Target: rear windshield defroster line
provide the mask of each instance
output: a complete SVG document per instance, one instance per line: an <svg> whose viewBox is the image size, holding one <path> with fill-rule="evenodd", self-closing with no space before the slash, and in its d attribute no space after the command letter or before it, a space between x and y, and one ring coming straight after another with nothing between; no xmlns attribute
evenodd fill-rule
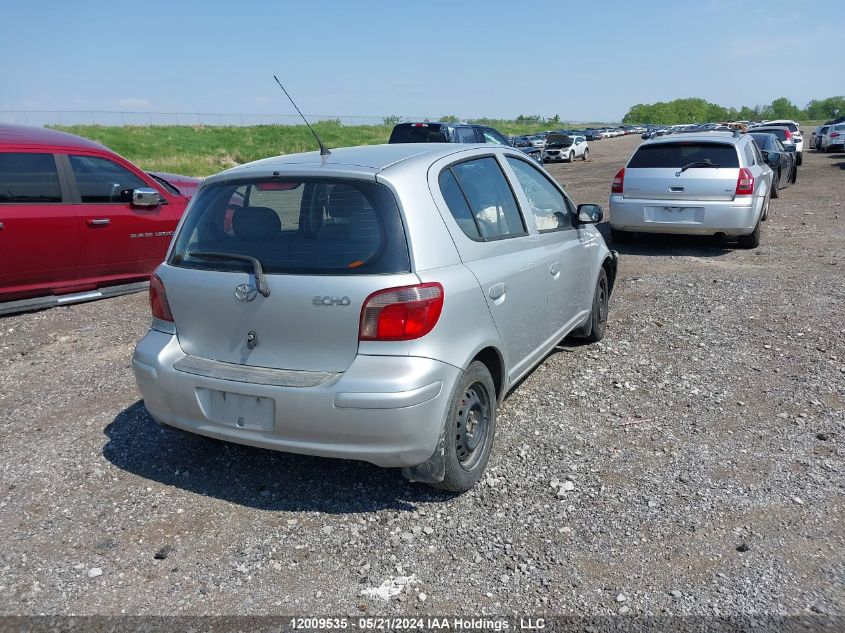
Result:
<svg viewBox="0 0 845 633"><path fill-rule="evenodd" d="M319 274L326 275L393 274L410 272L410 257L399 209L392 192L382 184L352 179L303 178L289 179L265 178L215 183L202 189L192 205L178 234L168 263L174 266L204 270L253 272L252 259L260 261L264 274ZM228 257L191 256L191 253L227 254Z"/></svg>

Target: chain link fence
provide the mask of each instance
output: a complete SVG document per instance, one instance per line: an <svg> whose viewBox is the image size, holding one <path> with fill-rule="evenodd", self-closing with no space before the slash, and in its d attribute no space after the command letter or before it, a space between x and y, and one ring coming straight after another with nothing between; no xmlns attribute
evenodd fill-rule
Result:
<svg viewBox="0 0 845 633"><path fill-rule="evenodd" d="M131 111L77 110L0 110L0 123L37 126L54 125L150 126L163 125L210 126L299 125L303 120L296 114L246 114L187 112L153 112ZM336 121L343 125L355 126L360 125L381 125L387 120L392 123L395 119L385 116L307 114L308 122L323 121ZM426 117L402 117L406 120L437 120L437 117Z"/></svg>

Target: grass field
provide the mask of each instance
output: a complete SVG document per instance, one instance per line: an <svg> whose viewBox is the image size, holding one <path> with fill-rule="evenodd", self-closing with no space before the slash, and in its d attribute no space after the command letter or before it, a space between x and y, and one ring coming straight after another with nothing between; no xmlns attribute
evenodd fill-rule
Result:
<svg viewBox="0 0 845 633"><path fill-rule="evenodd" d="M276 155L316 150L316 143L305 126L264 125L243 127L193 126L54 126L54 128L94 140L112 149L146 170L167 171L186 175L205 176L236 165ZM318 122L313 126L329 148L384 143L388 140L392 127L388 125L358 126L344 126L334 122ZM509 135L531 134L551 127L549 123L528 124L500 120L484 122ZM552 127L570 127L565 122Z"/></svg>

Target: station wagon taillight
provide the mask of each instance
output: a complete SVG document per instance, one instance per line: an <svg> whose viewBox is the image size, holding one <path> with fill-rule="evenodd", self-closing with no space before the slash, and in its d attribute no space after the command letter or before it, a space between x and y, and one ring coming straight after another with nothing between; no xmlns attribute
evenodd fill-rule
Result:
<svg viewBox="0 0 845 633"><path fill-rule="evenodd" d="M623 193L624 187L624 180L625 168L621 168L618 172L614 178L612 184L611 193Z"/></svg>
<svg viewBox="0 0 845 633"><path fill-rule="evenodd" d="M168 301L164 285L162 281L158 275L154 273L150 278L149 295L150 305L153 318L172 323L174 319Z"/></svg>
<svg viewBox="0 0 845 633"><path fill-rule="evenodd" d="M362 307L359 331L359 340L384 341L401 341L419 338L430 332L435 326L441 314L444 300L443 286L438 283L426 283L417 285L391 288L375 292L366 299Z"/></svg>
<svg viewBox="0 0 845 633"><path fill-rule="evenodd" d="M742 167L739 171L735 192L736 195L748 195L753 194L754 186L754 177L748 168Z"/></svg>

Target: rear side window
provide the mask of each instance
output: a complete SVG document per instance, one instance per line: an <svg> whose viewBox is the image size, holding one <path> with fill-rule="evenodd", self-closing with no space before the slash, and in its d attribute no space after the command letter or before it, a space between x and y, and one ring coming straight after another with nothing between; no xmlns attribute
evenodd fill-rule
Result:
<svg viewBox="0 0 845 633"><path fill-rule="evenodd" d="M749 166L755 164L755 157L754 152L752 147L753 143L749 143L745 146L744 150L746 161Z"/></svg>
<svg viewBox="0 0 845 633"><path fill-rule="evenodd" d="M19 203L57 203L62 201L62 197L54 155L47 153L0 153L0 204Z"/></svg>
<svg viewBox="0 0 845 633"><path fill-rule="evenodd" d="M266 272L272 274L330 274L334 275L400 273L410 271L410 259L398 207L388 188L375 183L343 179L298 179L289 181L255 180L215 184L204 188L195 200L177 237L169 263L181 267L214 270L251 270L250 264L241 261L203 258L202 253L220 253L242 255L258 258Z"/></svg>
<svg viewBox="0 0 845 633"><path fill-rule="evenodd" d="M703 162L708 160L723 167L739 167L738 153L732 144L705 142L678 142L676 143L664 143L641 146L628 163L628 168L678 168L693 162Z"/></svg>
<svg viewBox="0 0 845 633"><path fill-rule="evenodd" d="M476 130L470 127L458 127L454 129L455 133L455 141L459 143L477 143Z"/></svg>
<svg viewBox="0 0 845 633"><path fill-rule="evenodd" d="M98 157L88 156L78 156L70 155L69 160L74 173L81 198L82 203L118 203L127 201L126 197L120 194L125 191L148 186L144 181L126 169L110 160Z"/></svg>
<svg viewBox="0 0 845 633"><path fill-rule="evenodd" d="M440 182L449 208L462 230L472 239L490 240L507 237L513 237L527 234L524 223L513 194L503 173L496 160L492 156L454 164L443 173L451 172L463 200L461 205L450 178L441 174ZM466 221L466 210L468 206L475 229Z"/></svg>

